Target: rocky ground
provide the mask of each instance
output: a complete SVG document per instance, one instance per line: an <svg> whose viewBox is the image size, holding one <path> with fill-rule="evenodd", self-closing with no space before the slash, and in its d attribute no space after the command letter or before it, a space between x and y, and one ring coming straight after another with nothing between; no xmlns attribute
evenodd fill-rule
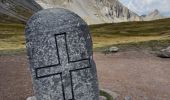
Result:
<svg viewBox="0 0 170 100"><path fill-rule="evenodd" d="M130 97L134 100L169 100L170 98L170 75L169 77L170 71L170 59L165 59L159 58L152 54L142 51L139 52L135 51L131 51L127 52L121 52L114 54L105 56L104 54L96 53L95 53L94 57L97 65L100 87L107 89L109 89L114 92L116 92L118 96L118 100L122 100L126 97Z"/></svg>
<svg viewBox="0 0 170 100"><path fill-rule="evenodd" d="M101 53L94 53L94 58L96 62L97 68L100 87L100 88L109 90L113 92L114 92L117 97L117 100L124 100L124 98L132 98L132 100L169 100L170 96L170 59L167 59L159 58L152 54L150 54L146 52L140 51L141 52L133 51L129 51L127 52L117 52L119 53L105 55ZM28 70L28 66L27 59L25 54L20 54L22 55L6 56L0 56L0 80L1 78L0 85L0 100L26 100L26 98L33 95L30 74Z"/></svg>

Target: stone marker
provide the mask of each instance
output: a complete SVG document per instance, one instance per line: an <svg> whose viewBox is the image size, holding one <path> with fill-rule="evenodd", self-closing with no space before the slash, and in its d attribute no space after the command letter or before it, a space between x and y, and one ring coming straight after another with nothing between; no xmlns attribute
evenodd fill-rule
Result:
<svg viewBox="0 0 170 100"><path fill-rule="evenodd" d="M90 34L88 28L87 24L77 15L67 10L63 9L46 9L35 14L31 17L27 24L26 29L26 44L28 56L30 63L30 69L32 74L33 84L36 100L99 100L99 95L98 84L97 80L96 67L92 55L92 43Z"/></svg>

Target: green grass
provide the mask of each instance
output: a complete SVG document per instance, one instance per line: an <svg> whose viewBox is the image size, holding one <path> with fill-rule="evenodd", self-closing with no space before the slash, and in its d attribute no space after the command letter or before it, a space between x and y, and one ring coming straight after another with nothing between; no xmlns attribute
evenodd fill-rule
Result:
<svg viewBox="0 0 170 100"><path fill-rule="evenodd" d="M15 50L13 51L20 49L24 49L25 47L24 31L24 28L25 26L21 24L0 24L0 50L3 51L8 50L6 51L11 50Z"/></svg>
<svg viewBox="0 0 170 100"><path fill-rule="evenodd" d="M125 44L132 43L145 42L155 40L166 40L170 38L170 19L162 19L160 20L144 22L132 22L114 23L108 24L92 25L90 26L90 30L92 34L93 38L94 49L99 48L101 48L110 45L115 44L113 45L120 44Z"/></svg>
<svg viewBox="0 0 170 100"><path fill-rule="evenodd" d="M103 96L107 98L107 100L114 100L112 96L108 93L102 90L100 90L100 96Z"/></svg>
<svg viewBox="0 0 170 100"><path fill-rule="evenodd" d="M131 22L115 23L108 24L92 25L91 24L90 29L93 34L93 36L105 36L103 37L107 36L105 37L116 35L121 36L119 35L126 36L151 36L156 35L169 34L170 32L170 19L160 19L162 20L151 21L135 22Z"/></svg>
<svg viewBox="0 0 170 100"><path fill-rule="evenodd" d="M12 49L6 50L0 50L0 56L8 55L12 55L25 54L26 53L26 49L25 48L23 49L16 49L10 50Z"/></svg>
<svg viewBox="0 0 170 100"><path fill-rule="evenodd" d="M170 46L170 37L169 39L161 40L154 40L139 42L133 42L118 44L108 45L101 47L95 48L94 51L98 52L102 52L107 48L114 46L118 47L118 49L119 47L121 51L125 51L134 50L138 51L142 50L146 50L154 52L156 52L162 49L168 47L166 46Z"/></svg>
<svg viewBox="0 0 170 100"><path fill-rule="evenodd" d="M91 25L89 26L90 30L91 34L92 32L93 46L95 51L99 51L114 45L119 47L125 50L130 47L137 48L140 46L140 48L154 48L152 49L159 47L159 48L164 47L169 45L170 35L170 19L163 19L161 20L152 21L144 22L131 22L115 23L109 24ZM25 25L21 24L1 24L0 22L0 54L10 54L10 50L12 52L20 52L25 51L25 40L24 31Z"/></svg>

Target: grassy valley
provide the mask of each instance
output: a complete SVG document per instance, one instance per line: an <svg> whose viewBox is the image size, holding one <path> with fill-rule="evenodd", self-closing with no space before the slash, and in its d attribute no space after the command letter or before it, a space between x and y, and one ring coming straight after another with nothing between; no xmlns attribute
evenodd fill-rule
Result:
<svg viewBox="0 0 170 100"><path fill-rule="evenodd" d="M139 44L142 47L153 46L158 47L165 46L169 45L170 41L170 19L163 19L159 20L144 22L132 22L114 23L110 24L92 25L91 24L90 29L93 36L93 42L95 50L100 50L101 48L105 48L114 45L121 47L128 46L138 46L139 48Z"/></svg>
<svg viewBox="0 0 170 100"><path fill-rule="evenodd" d="M24 32L24 28L25 26L21 24L0 24L0 54L9 53L13 53L24 50L25 49L25 45Z"/></svg>
<svg viewBox="0 0 170 100"><path fill-rule="evenodd" d="M90 26L90 30L92 34L94 47L94 50L101 50L108 47L115 45L123 48L132 47L141 47L145 48L150 47L154 48L159 47L164 47L169 45L170 43L170 19L164 19L160 20L145 22L130 22L116 23L108 24L92 25ZM25 26L21 24L0 24L0 54L7 53L20 52L24 50L25 50L24 28Z"/></svg>

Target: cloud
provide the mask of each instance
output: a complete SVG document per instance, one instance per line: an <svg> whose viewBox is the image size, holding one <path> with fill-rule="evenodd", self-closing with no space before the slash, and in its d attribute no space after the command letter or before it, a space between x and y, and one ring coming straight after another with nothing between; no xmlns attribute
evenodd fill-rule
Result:
<svg viewBox="0 0 170 100"><path fill-rule="evenodd" d="M152 11L156 9L157 9L164 15L169 15L170 17L170 0L120 0L120 2L121 2L125 5L130 9L135 12L141 15L143 14L147 14Z"/></svg>

